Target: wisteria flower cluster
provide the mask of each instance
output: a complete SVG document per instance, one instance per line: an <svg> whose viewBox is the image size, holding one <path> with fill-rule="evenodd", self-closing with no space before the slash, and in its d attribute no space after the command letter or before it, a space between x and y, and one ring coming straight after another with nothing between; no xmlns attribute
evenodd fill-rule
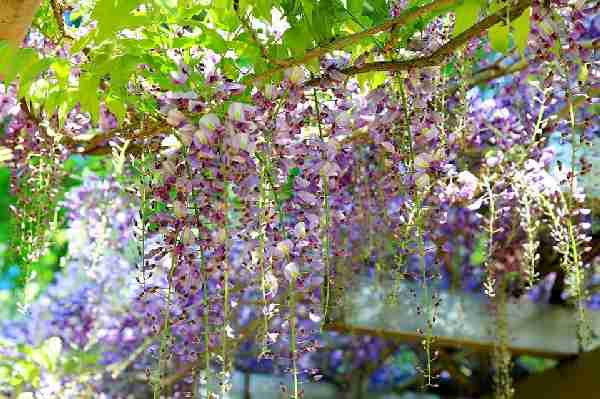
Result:
<svg viewBox="0 0 600 399"><path fill-rule="evenodd" d="M395 51L393 39L361 57L332 52L319 57L319 78L309 77L308 70L295 64L281 64L282 80L254 86L230 78L231 56L195 45L155 50L169 63L159 78L151 57L136 67L141 73L126 89L154 107L152 116L138 116L130 107L119 117L106 98L95 119L82 102L64 113L63 140L55 140L54 129L60 129L60 115L35 115L26 103L18 103L14 84L0 100L0 117L6 132L1 144L12 149L13 188L27 207L15 208L26 245L20 252L34 258L44 251L45 229L32 230L36 215L58 213L58 193L51 190L64 175L59 165L71 152L112 153L115 176L104 180L91 175L61 203L67 212L69 251L61 276L31 307L28 320L10 327L14 338L36 344L55 336L72 350L97 352L110 372L94 370L95 377L75 384L105 397L120 397L102 385L129 372L144 383L134 389L150 389L155 397L226 397L236 364L245 363L292 375L288 393L298 399L303 380L329 378L340 368L339 348L356 348L350 368L372 367L370 360L396 348L384 339L339 337L321 331L344 310L344 290L351 290L360 275L417 282L421 289L418 313L427 327L419 332L425 361L422 370L426 387L436 388L434 323L439 302L438 287L463 289L486 294L497 317L496 397L509 398L512 394L505 301L528 292L532 299L556 300L549 292L561 283L559 298L576 306L578 343L584 348L591 338L586 313L595 302L587 290L593 278L590 214L582 185L592 165L577 152L598 136L597 106L591 99L598 88L598 6L554 0L549 8L537 0L531 2L531 32L526 47L500 57L484 37L472 37L450 56L445 47L452 36L453 18L432 16L421 30L399 32L406 48ZM438 57L439 53L453 61L445 67L424 61L413 68L398 68L369 90L349 75L386 55L401 63ZM554 270L541 270L542 236L560 258ZM69 57L59 49L60 56L73 58L68 80L84 82L84 53ZM548 141L552 134L570 144L570 160L565 165ZM192 27L178 27L175 34L183 42L197 34ZM392 6L391 18L406 15L408 4L401 1ZM112 81L100 79L98 89L110 94ZM31 46L42 46L43 39L30 36ZM31 192L22 190L33 180L39 183ZM141 32L122 33L129 40ZM258 42L263 58L271 56ZM507 75L488 86L486 80ZM90 134L89 147L80 143Z"/></svg>

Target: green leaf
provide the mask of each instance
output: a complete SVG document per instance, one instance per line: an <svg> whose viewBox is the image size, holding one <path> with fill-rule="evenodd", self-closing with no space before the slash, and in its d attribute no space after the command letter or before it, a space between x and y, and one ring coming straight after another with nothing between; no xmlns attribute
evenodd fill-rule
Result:
<svg viewBox="0 0 600 399"><path fill-rule="evenodd" d="M105 99L105 103L107 107L116 117L120 124L124 119L126 114L126 106L123 99L110 95Z"/></svg>
<svg viewBox="0 0 600 399"><path fill-rule="evenodd" d="M364 5L365 11L366 11L365 15L369 16L372 20L373 24L377 24L381 23L389 18L389 8L385 0L365 0Z"/></svg>
<svg viewBox="0 0 600 399"><path fill-rule="evenodd" d="M221 66L226 77L231 79L234 80L238 78L239 72L235 65L235 61L230 58L224 58L221 62Z"/></svg>
<svg viewBox="0 0 600 399"><path fill-rule="evenodd" d="M270 0L255 0L254 9L254 13L257 17L270 22L271 20L271 11L274 6L273 2Z"/></svg>
<svg viewBox="0 0 600 399"><path fill-rule="evenodd" d="M219 9L225 9L225 10L233 8L232 0L213 0L212 7Z"/></svg>
<svg viewBox="0 0 600 399"><path fill-rule="evenodd" d="M313 11L312 26L311 32L314 38L318 43L322 44L330 41L333 35L332 28L334 25L333 17L330 9L326 8L326 6L323 6L324 2L321 2L316 10Z"/></svg>
<svg viewBox="0 0 600 399"><path fill-rule="evenodd" d="M72 53L76 53L81 51L90 43L92 39L92 35L86 35L74 42L74 43L72 47L71 46L71 51Z"/></svg>
<svg viewBox="0 0 600 399"><path fill-rule="evenodd" d="M21 74L21 79L19 87L19 95L20 97L29 95L30 87L31 89L32 84L36 82L39 75L43 72L47 70L52 62L52 59L48 58L35 61L28 69L24 70Z"/></svg>
<svg viewBox="0 0 600 399"><path fill-rule="evenodd" d="M218 53L224 53L227 49L227 44L223 37L215 31L211 29L205 29L204 33L205 35L204 39L202 44L208 48Z"/></svg>
<svg viewBox="0 0 600 399"><path fill-rule="evenodd" d="M260 61L262 56L259 49L257 47L253 47L247 46L244 50L239 52L239 57L237 60L237 65L241 68L250 68L256 65ZM192 75L192 79L196 77Z"/></svg>
<svg viewBox="0 0 600 399"><path fill-rule="evenodd" d="M2 43L0 46L0 59L6 61L2 64L0 64L0 74L2 74L5 82L13 82L16 78L19 75L32 66L39 58L34 49L20 49L6 43Z"/></svg>
<svg viewBox="0 0 600 399"><path fill-rule="evenodd" d="M60 86L64 87L67 86L70 72L70 66L69 62L63 59L56 59L50 66L51 69L55 74Z"/></svg>
<svg viewBox="0 0 600 399"><path fill-rule="evenodd" d="M0 72L3 76L5 82L12 82L16 76L16 72L13 64L13 60L15 60L19 49L11 44L5 41L0 41L0 61Z"/></svg>
<svg viewBox="0 0 600 399"><path fill-rule="evenodd" d="M477 239L475 248L472 252L470 256L470 263L477 266L483 264L486 258L486 240L481 237Z"/></svg>
<svg viewBox="0 0 600 399"><path fill-rule="evenodd" d="M18 59L13 61L13 66L20 77L20 82L26 85L30 84L32 79L37 78L37 76L42 69L36 71L36 65L40 60L38 55L36 51L32 49L21 49L17 55ZM39 66L43 68L44 64Z"/></svg>
<svg viewBox="0 0 600 399"><path fill-rule="evenodd" d="M99 106L100 104L98 94L98 88L100 80L98 75L88 74L80 77L79 87L79 91L77 96L82 108L90 113L93 121L97 121L99 114Z"/></svg>
<svg viewBox="0 0 600 399"><path fill-rule="evenodd" d="M513 37L515 44L522 56L524 56L524 53L527 46L529 34L531 27L530 17L531 15L531 7L528 7L519 17L512 21L513 31Z"/></svg>
<svg viewBox="0 0 600 399"><path fill-rule="evenodd" d="M45 341L38 347L31 347L27 346L23 348L23 352L34 362L38 365L50 371L54 371L58 365L60 354L62 350L62 342L60 338L56 337L51 337Z"/></svg>
<svg viewBox="0 0 600 399"><path fill-rule="evenodd" d="M170 13L174 13L177 8L177 0L155 0L155 2L161 9L165 10Z"/></svg>
<svg viewBox="0 0 600 399"><path fill-rule="evenodd" d="M65 373L70 374L82 374L82 370L97 369L99 364L98 362L100 357L97 349L86 350L88 351L74 350L70 350L66 355L65 363L61 366Z"/></svg>
<svg viewBox="0 0 600 399"><path fill-rule="evenodd" d="M374 89L384 83L387 77L386 73L382 71L377 71L373 72L369 72L357 75L357 79L360 86L367 89Z"/></svg>
<svg viewBox="0 0 600 399"><path fill-rule="evenodd" d="M245 15L250 8L251 8L253 4L253 0L239 0L239 12Z"/></svg>
<svg viewBox="0 0 600 399"><path fill-rule="evenodd" d="M142 62L141 58L133 55L126 54L114 57L104 56L99 56L94 58L94 74L101 76L106 75L110 75L111 86L117 89L120 89L126 86L132 73L134 72L136 67Z"/></svg>
<svg viewBox="0 0 600 399"><path fill-rule="evenodd" d="M59 126L63 126L65 121L68 114L73 108L77 104L78 98L78 90L75 88L69 88L66 93L62 90L59 90L58 95L58 100L57 102L58 108Z"/></svg>
<svg viewBox="0 0 600 399"><path fill-rule="evenodd" d="M448 62L442 69L443 74L447 77L452 77L456 75L457 73L456 67L453 62Z"/></svg>
<svg viewBox="0 0 600 399"><path fill-rule="evenodd" d="M505 5L503 0L491 0L493 1L489 4L488 11L488 12L493 14L494 13L503 8Z"/></svg>
<svg viewBox="0 0 600 399"><path fill-rule="evenodd" d="M587 80L589 76L589 70L587 64L583 63L578 74L578 80L581 81L587 81Z"/></svg>
<svg viewBox="0 0 600 399"><path fill-rule="evenodd" d="M315 4L314 4L313 0L301 0L303 10L307 20L308 20L309 24L312 24L312 17Z"/></svg>
<svg viewBox="0 0 600 399"><path fill-rule="evenodd" d="M47 369L54 370L58 364L59 357L62 350L62 342L60 338L56 337L51 337L45 341L42 345L40 349L47 361Z"/></svg>
<svg viewBox="0 0 600 399"><path fill-rule="evenodd" d="M362 15L364 4L364 0L346 0L345 8L355 17L358 17Z"/></svg>
<svg viewBox="0 0 600 399"><path fill-rule="evenodd" d="M368 82L371 89L374 89L378 87L385 82L387 75L385 72L381 71L376 71L378 72L373 72L369 73L369 77Z"/></svg>
<svg viewBox="0 0 600 399"><path fill-rule="evenodd" d="M105 40L115 33L126 28L134 29L148 24L150 19L146 16L138 15L133 15L132 12L141 4L141 0L98 0L92 13L91 18L97 20L98 24L97 27L96 40L99 42Z"/></svg>
<svg viewBox="0 0 600 399"><path fill-rule="evenodd" d="M455 23L453 36L456 36L460 34L465 31L477 22L480 13L481 5L478 0L466 0L455 9Z"/></svg>
<svg viewBox="0 0 600 399"><path fill-rule="evenodd" d="M490 28L488 32L488 37L490 41L491 47L496 51L503 53L507 51L509 47L509 26L499 23Z"/></svg>
<svg viewBox="0 0 600 399"><path fill-rule="evenodd" d="M316 75L319 75L321 69L320 68L320 63L318 58L314 58L310 60L305 64L305 65L309 71Z"/></svg>
<svg viewBox="0 0 600 399"><path fill-rule="evenodd" d="M296 176L297 178L301 174L301 170L297 167L294 167L289 170L286 183L281 187L280 192L279 199L280 203L287 201L293 197L293 189Z"/></svg>
<svg viewBox="0 0 600 399"><path fill-rule="evenodd" d="M303 55L306 51L307 46L310 42L310 36L306 30L304 25L299 24L290 28L291 29L286 30L283 36L283 44L292 50L292 55L295 57Z"/></svg>

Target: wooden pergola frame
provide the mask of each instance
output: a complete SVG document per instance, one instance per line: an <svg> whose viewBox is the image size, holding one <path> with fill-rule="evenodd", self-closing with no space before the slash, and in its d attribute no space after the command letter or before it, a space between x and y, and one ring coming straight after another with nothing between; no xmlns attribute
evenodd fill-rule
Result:
<svg viewBox="0 0 600 399"><path fill-rule="evenodd" d="M420 342L424 337L416 331L426 331L426 319L417 309L422 291L420 284L406 280L394 281L388 279L381 281L360 277L357 282L340 301L341 305L333 311L333 317L326 326L326 330L358 334L365 334L411 342ZM524 297L509 299L507 307L507 319L510 336L509 349L514 354L556 359L568 359L580 353L576 337L577 325L576 312L569 306L535 303ZM436 344L441 347L464 348L476 351L490 351L495 345L495 316L488 298L480 294L472 294L433 287L429 287L430 291L442 297L435 311L436 317L433 332ZM592 331L600 331L600 312L588 311L587 316ZM600 339L594 336L588 351L600 346ZM395 299L390 302L392 295Z"/></svg>
<svg viewBox="0 0 600 399"><path fill-rule="evenodd" d="M511 338L507 348L515 356L525 355L558 360L559 366L539 374L535 374L515 384L516 398L558 398L577 397L570 392L587 393L600 392L600 379L596 378L595 371L600 365L600 337L594 335L587 352L580 352L576 336L576 313L570 306L537 304L525 299L513 299L507 304L507 319ZM332 311L332 317L323 330L350 334L367 335L419 345L425 336L417 330L426 331L426 316L418 313L417 307L423 291L418 283L405 280L395 281L388 279L370 279L365 277L359 279L353 287L346 290ZM463 349L471 352L493 353L496 341L493 333L495 329L495 316L486 297L459 291L455 292L440 288L430 287L429 293L435 291L443 297L435 312L437 321L434 327L433 349ZM600 312L588 311L588 322L594 332L600 331ZM465 310L464 316L457 316L461 307ZM393 302L388 299L392 293L396 294Z"/></svg>

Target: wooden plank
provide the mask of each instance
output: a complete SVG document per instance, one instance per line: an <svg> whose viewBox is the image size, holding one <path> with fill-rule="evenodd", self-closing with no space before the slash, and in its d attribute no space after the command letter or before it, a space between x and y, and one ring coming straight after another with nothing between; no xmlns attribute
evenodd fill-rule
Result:
<svg viewBox="0 0 600 399"><path fill-rule="evenodd" d="M418 284L404 280L397 282L389 280L378 282L361 277L356 287L345 291L342 308L333 311L334 317L324 329L350 333L376 335L411 342L419 342L424 338L417 333L418 329L426 331L425 316L417 312L423 293ZM509 348L515 355L529 355L550 358L570 358L578 353L576 334L576 315L572 308L543 304L536 304L524 298L512 300L507 307L510 341ZM495 317L486 296L436 289L441 301L436 310L436 322L433 329L436 344L443 347L465 348L478 351L490 351L494 344ZM589 320L593 331L600 331L600 312L589 311ZM589 349L600 346L600 339L595 337ZM390 294L394 294L394 301L389 301Z"/></svg>

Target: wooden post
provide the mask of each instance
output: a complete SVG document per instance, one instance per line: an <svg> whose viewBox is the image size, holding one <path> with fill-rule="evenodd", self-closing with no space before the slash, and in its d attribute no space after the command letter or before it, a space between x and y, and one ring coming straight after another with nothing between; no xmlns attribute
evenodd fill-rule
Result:
<svg viewBox="0 0 600 399"><path fill-rule="evenodd" d="M24 38L30 26L34 16L40 4L41 0L3 0L0 6L0 40L7 40L11 43L18 46Z"/></svg>

